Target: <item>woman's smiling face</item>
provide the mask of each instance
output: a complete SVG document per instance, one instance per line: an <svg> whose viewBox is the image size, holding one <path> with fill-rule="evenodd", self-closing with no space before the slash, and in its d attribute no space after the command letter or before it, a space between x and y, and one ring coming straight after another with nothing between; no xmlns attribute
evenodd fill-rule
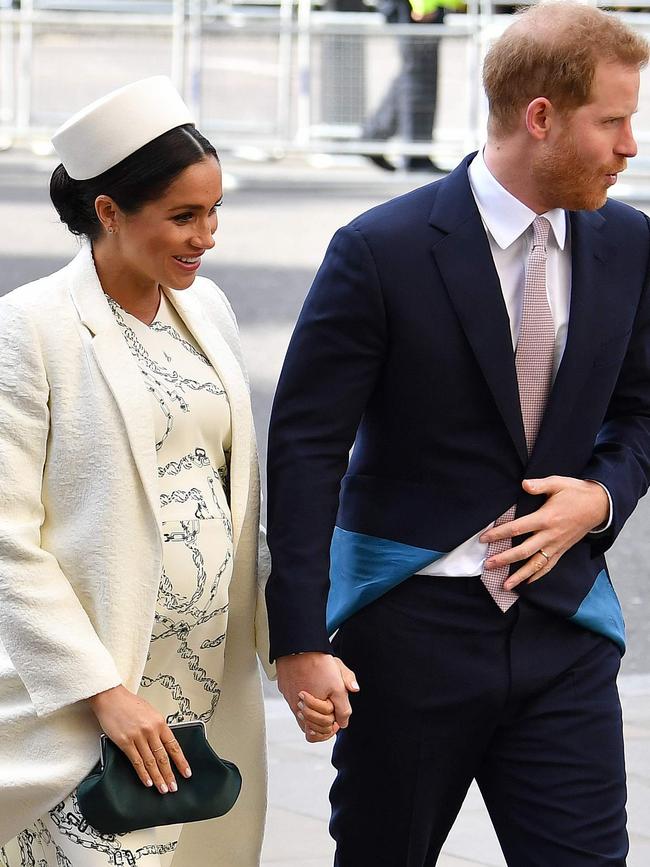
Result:
<svg viewBox="0 0 650 867"><path fill-rule="evenodd" d="M214 157L208 156L183 170L160 198L146 204L134 214L127 214L116 208L114 224L115 236L112 252L120 258L119 267L123 274L131 274L134 287L154 283L176 289L186 289L193 283L203 253L215 245L213 236L217 228L216 208L220 205L222 197L222 179L220 165Z"/></svg>

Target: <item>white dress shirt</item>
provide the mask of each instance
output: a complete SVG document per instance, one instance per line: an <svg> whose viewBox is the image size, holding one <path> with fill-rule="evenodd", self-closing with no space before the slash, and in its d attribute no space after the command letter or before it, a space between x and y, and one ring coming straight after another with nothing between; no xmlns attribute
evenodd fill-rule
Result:
<svg viewBox="0 0 650 867"><path fill-rule="evenodd" d="M525 265L532 247L533 235L532 223L538 215L507 191L491 173L485 161L481 150L468 168L469 181L487 236L509 318L514 350L516 346L520 327L525 279ZM554 209L543 214L551 224L547 248L547 295L555 326L554 379L558 371L566 343L571 298L571 249L570 226L566 213L561 209ZM492 526L493 522L475 535L418 573L433 576L476 576L481 574L488 546L479 541L479 536ZM610 517L605 529L611 522L612 511L610 497Z"/></svg>

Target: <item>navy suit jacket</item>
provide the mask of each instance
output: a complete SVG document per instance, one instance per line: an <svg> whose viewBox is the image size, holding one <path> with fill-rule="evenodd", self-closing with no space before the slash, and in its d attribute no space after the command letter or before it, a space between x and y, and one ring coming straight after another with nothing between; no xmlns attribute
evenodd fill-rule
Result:
<svg viewBox="0 0 650 867"><path fill-rule="evenodd" d="M293 652L330 649L328 636L352 613L470 537L516 503L518 516L538 509L545 499L524 494L521 480L556 474L598 480L608 488L613 502L613 524L606 533L579 541L542 580L518 588L530 601L608 636L624 648L624 621L603 557L650 482L650 294L647 287L650 246L649 220L641 213L612 199L598 212L571 212L572 294L566 347L533 452L527 455L508 316L488 240L466 176L471 155L448 177L370 210L336 233L304 305L284 363L271 418L268 455L268 527L273 566L267 590L273 658Z"/></svg>

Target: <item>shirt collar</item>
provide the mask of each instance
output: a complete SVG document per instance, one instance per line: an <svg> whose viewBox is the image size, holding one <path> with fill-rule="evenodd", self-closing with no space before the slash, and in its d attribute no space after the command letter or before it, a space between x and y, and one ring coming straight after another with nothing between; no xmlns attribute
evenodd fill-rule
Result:
<svg viewBox="0 0 650 867"><path fill-rule="evenodd" d="M481 216L486 227L500 248L504 250L513 244L532 224L537 214L506 190L491 173L487 166L481 149L471 163L468 170L470 185ZM566 241L566 215L563 209L555 208L542 215L549 220L558 248L563 251Z"/></svg>

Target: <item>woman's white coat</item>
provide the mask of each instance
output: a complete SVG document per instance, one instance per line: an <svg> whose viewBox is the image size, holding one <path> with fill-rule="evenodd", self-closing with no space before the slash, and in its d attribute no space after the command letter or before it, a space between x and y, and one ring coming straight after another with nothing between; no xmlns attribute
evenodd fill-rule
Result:
<svg viewBox="0 0 650 867"><path fill-rule="evenodd" d="M0 300L0 846L65 797L94 765L98 757L98 725L84 698L121 683L136 692L146 660L161 569L161 541L155 439L146 388L99 284L89 245L85 245L73 261L59 272L15 290ZM240 765L244 782L239 802L227 817L184 827L173 867L215 864L242 867L258 865L266 797L263 710L256 646L264 663L267 657L266 619L263 604L263 580L258 565L259 480L250 402L234 317L226 298L211 281L198 277L189 290L164 290L220 376L227 393L232 415L231 497L235 556L222 693L208 736L218 752Z"/></svg>

